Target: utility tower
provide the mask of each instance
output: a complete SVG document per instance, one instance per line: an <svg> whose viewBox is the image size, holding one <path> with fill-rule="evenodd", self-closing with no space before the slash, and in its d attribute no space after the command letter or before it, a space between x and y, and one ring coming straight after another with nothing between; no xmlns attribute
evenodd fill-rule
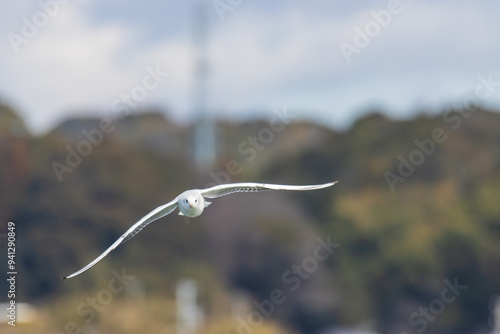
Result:
<svg viewBox="0 0 500 334"><path fill-rule="evenodd" d="M208 11L208 6L206 0L195 0L194 17L194 41L195 45L194 49L196 53L195 58L195 72L193 96L193 104L194 128L192 141L193 147L192 151L195 164L199 172L205 172L212 168L216 161L216 155L217 151L216 144L216 135L215 122L208 112L209 80L210 71L209 68L209 58L207 49L209 32Z"/></svg>

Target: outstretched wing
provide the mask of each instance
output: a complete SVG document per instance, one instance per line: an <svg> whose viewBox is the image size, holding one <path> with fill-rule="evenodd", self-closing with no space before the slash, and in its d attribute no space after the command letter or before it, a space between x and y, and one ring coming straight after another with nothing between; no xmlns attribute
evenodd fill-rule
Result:
<svg viewBox="0 0 500 334"><path fill-rule="evenodd" d="M74 273L63 278L66 279L71 278L80 274L91 268L101 260L108 254L120 245L124 243L141 231L145 226L154 221L171 213L177 206L177 198L172 201L164 205L160 206L141 219L131 227L116 241L104 252L98 257L86 266Z"/></svg>
<svg viewBox="0 0 500 334"><path fill-rule="evenodd" d="M257 192L271 190L291 190L296 191L313 190L320 189L332 186L339 181L334 181L334 182L317 185L303 185L299 186L293 185L279 185L275 184L255 183L240 183L224 184L201 190L200 191L203 196L209 198L214 198L226 195L237 192Z"/></svg>

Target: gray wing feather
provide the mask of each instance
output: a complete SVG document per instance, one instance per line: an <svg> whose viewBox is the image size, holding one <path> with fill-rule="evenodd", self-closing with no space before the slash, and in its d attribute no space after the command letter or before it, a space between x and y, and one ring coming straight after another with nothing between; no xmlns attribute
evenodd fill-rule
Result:
<svg viewBox="0 0 500 334"><path fill-rule="evenodd" d="M240 183L224 184L201 190L200 191L202 195L207 198L214 198L226 195L237 192L256 192L272 190L288 190L297 191L314 190L329 187L337 183L338 181L333 182L319 185L300 185L302 186L288 185L269 184L261 183Z"/></svg>
<svg viewBox="0 0 500 334"><path fill-rule="evenodd" d="M164 205L157 208L141 219L127 230L121 237L117 240L105 251L98 257L86 266L78 271L68 276L64 277L64 279L71 278L80 274L91 268L101 260L108 254L115 249L120 245L124 243L134 236L150 223L171 213L177 206L177 198L172 201Z"/></svg>

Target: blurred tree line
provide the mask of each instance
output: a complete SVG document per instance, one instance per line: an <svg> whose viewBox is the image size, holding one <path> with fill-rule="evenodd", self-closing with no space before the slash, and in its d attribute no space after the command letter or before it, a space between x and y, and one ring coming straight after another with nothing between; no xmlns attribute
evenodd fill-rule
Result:
<svg viewBox="0 0 500 334"><path fill-rule="evenodd" d="M200 286L199 302L213 328L237 333L235 325L225 325L233 296L244 291L255 304L269 299L272 290L283 290L287 302L276 306L269 320L276 324L261 332L319 333L329 327L367 325L383 333L416 332L486 332L490 329L488 302L500 289L500 114L479 108L466 118L458 110L436 115L421 114L410 120L392 120L376 111L356 121L348 130L341 131L298 120L278 129L266 121L241 123L218 122L218 165L202 174L193 167L190 152L192 128L173 123L156 111L132 115L114 123L103 124L101 119L71 119L40 136L32 136L14 109L0 104L0 233L5 233L7 221L16 221L17 239L18 300L33 303L54 313L57 321L74 318L75 305L107 284L113 269L135 275L148 301L170 312L176 282L183 278L194 278ZM142 216L189 188L202 188L212 183L250 181L292 184L323 183L339 179L335 188L307 193L270 192L259 194L241 194L220 198L197 219L184 219L174 214L153 223L85 274L65 282L60 279L95 258ZM293 292L283 275L295 265L305 265L306 257L312 257L318 237L341 245L304 278L297 274L299 287ZM447 281L468 287L438 314L426 317L421 310L432 306L433 300L440 298ZM118 307L140 307L141 302L130 303L127 296L118 296ZM165 320L155 314L150 326ZM110 321L101 313L99 322ZM6 272L6 259L0 265Z"/></svg>

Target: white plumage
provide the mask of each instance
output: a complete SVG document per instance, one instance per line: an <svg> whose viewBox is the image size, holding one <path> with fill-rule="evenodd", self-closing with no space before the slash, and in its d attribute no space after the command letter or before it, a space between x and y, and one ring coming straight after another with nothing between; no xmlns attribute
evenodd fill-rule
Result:
<svg viewBox="0 0 500 334"><path fill-rule="evenodd" d="M257 192L271 190L286 190L299 191L320 189L332 186L339 181L334 182L318 185L304 185L300 186L257 183L242 183L224 184L201 190L199 189L188 190L182 193L170 202L155 209L132 226L116 241L105 251L98 257L86 266L72 274L65 277L63 279L71 278L80 274L91 268L113 250L134 236L147 225L152 222L169 214L179 206L179 215L184 215L190 217L198 217L203 211L207 207L212 203L205 200L205 198L215 198L237 192Z"/></svg>

